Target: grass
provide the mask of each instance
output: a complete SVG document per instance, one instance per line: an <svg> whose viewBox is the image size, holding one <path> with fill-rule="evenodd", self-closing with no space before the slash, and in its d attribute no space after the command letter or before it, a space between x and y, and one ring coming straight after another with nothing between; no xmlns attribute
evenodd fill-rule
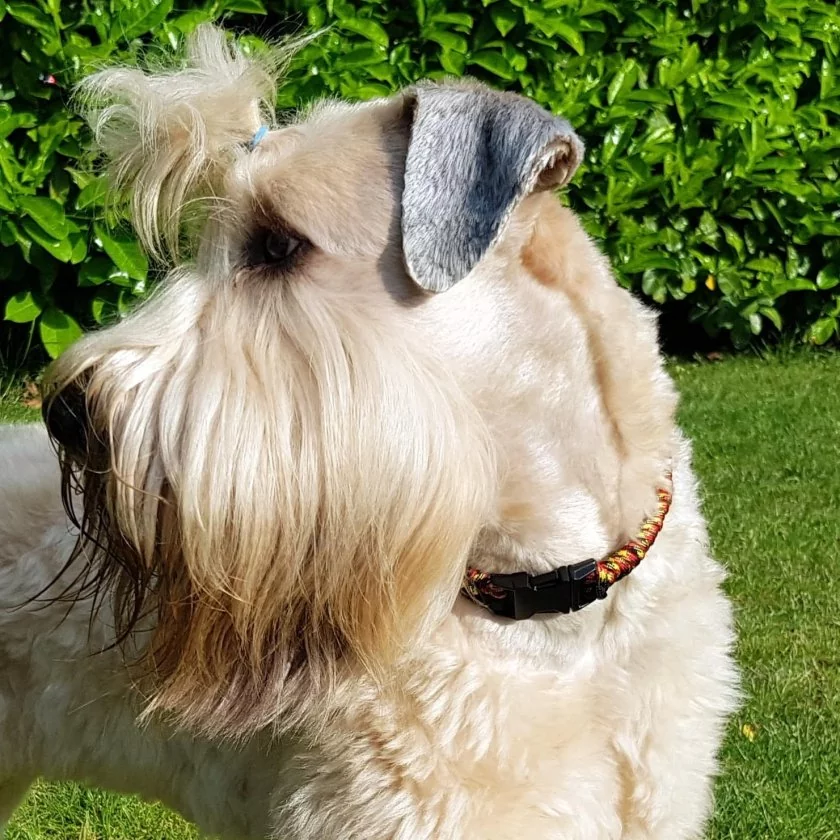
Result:
<svg viewBox="0 0 840 840"><path fill-rule="evenodd" d="M695 463L704 485L705 511L709 519L714 549L730 571L728 587L737 609L746 704L732 724L723 755L723 775L718 785L716 816L710 836L715 840L837 840L840 836L840 542L840 415L836 406L840 380L840 356L795 356L787 358L740 359L712 365L678 365L674 371L683 395L682 424L695 440Z"/></svg>
<svg viewBox="0 0 840 840"><path fill-rule="evenodd" d="M38 420L39 414L36 409L27 407L24 403L26 392L23 387L19 387L14 380L10 380L0 375L0 423L14 423Z"/></svg>
<svg viewBox="0 0 840 840"><path fill-rule="evenodd" d="M199 840L197 831L175 814L157 803L147 803L133 796L121 796L71 783L62 784L39 782L31 791L7 829L6 840Z"/></svg>
<svg viewBox="0 0 840 840"><path fill-rule="evenodd" d="M723 773L717 788L717 809L708 840L840 840L840 560L837 556L840 523L840 413L835 406L840 374L840 356L793 355L766 359L740 358L712 364L676 364L671 367L683 395L681 423L695 441L695 464L701 477L715 552L730 570L728 589L736 605L740 635L739 652L747 701L731 724L722 757ZM161 807L72 785L41 785L30 794L9 830L9 840L193 840L195 833ZM0 417L23 420L28 412L7 402L0 405Z"/></svg>

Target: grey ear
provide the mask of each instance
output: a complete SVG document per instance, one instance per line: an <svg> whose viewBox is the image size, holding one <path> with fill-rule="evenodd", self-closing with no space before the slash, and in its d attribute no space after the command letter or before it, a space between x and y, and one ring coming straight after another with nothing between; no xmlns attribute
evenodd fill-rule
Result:
<svg viewBox="0 0 840 840"><path fill-rule="evenodd" d="M535 190L562 186L570 180L582 159L583 145L566 120L556 117L524 97L497 91L476 83L422 84L405 93L415 108L406 160L402 206L402 229L404 256L410 275L419 286L431 292L445 291L468 274L501 234L508 219L520 200Z"/></svg>

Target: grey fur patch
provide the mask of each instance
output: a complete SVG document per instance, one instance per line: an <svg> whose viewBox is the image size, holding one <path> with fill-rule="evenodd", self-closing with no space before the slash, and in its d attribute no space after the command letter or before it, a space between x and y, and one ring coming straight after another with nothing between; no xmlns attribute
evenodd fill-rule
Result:
<svg viewBox="0 0 840 840"><path fill-rule="evenodd" d="M567 183L582 159L583 145L566 120L554 116L525 97L497 91L474 82L447 84L420 84L405 94L414 101L415 110L406 162L402 212L403 247L408 271L418 285L431 292L445 291L468 274L500 236L509 217L521 199L536 189L546 189Z"/></svg>

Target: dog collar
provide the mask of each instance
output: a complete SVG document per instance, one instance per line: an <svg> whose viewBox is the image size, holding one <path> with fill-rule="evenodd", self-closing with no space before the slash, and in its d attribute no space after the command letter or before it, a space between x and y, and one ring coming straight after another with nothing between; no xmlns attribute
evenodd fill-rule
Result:
<svg viewBox="0 0 840 840"><path fill-rule="evenodd" d="M657 490L658 504L656 513L645 519L636 536L618 549L599 560L591 559L558 568L541 575L530 575L525 572L505 573L485 573L473 567L467 567L461 594L500 616L519 620L529 618L536 613L563 613L576 612L594 601L606 598L609 588L636 568L644 558L659 534L672 501L671 474L669 470L664 485Z"/></svg>

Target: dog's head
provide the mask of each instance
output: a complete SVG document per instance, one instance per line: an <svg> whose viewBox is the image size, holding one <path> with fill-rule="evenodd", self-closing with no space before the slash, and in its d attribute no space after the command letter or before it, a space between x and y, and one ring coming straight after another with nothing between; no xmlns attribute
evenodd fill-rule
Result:
<svg viewBox="0 0 840 840"><path fill-rule="evenodd" d="M82 339L57 362L50 374L45 407L47 422L64 455L66 487L77 481L81 526L80 554L89 555L98 579L114 587L121 630L129 631L144 612L153 609L157 627L147 651L157 684L153 704L213 733L242 734L326 691L340 668L382 669L450 612L470 550L483 528L496 521L506 491L497 456L506 439L519 439L526 380L507 385L499 358L519 352L513 329L542 331L540 304L514 290L525 246L534 236L537 212L522 209L534 193L566 184L580 162L583 147L568 124L522 98L469 83L422 85L367 104L324 103L295 123L273 128L271 107L276 59L246 58L216 29L199 30L183 66L171 72L106 69L81 87L114 186L130 198L136 232L150 252L172 259L175 267L150 300L124 321ZM535 389L556 389L538 374Z"/></svg>

